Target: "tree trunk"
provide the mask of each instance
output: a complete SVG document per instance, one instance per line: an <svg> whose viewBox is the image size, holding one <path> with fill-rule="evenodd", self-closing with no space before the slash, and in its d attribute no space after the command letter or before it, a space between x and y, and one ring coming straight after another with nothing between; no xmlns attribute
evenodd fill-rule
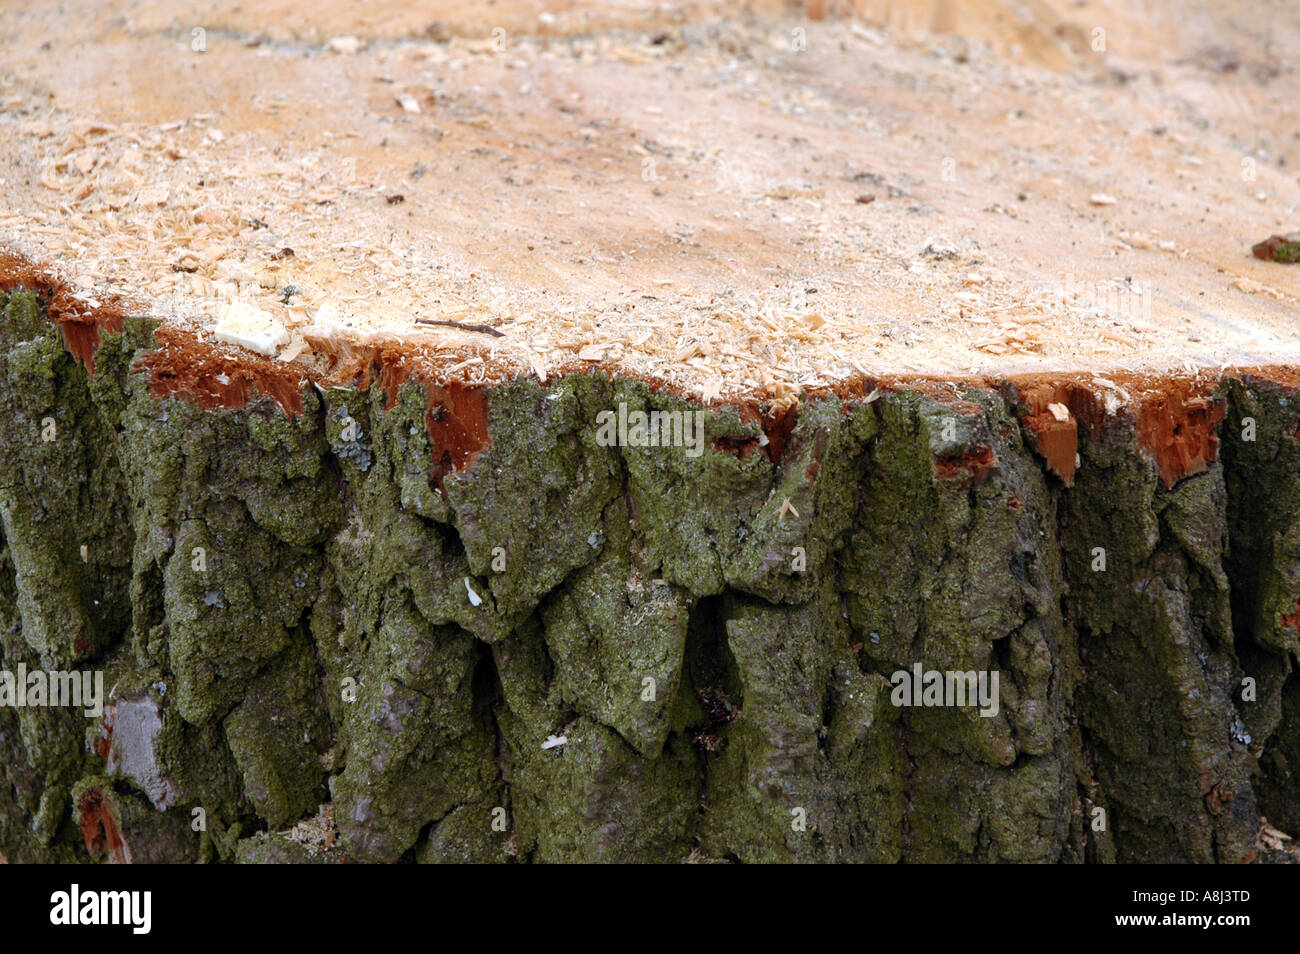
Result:
<svg viewBox="0 0 1300 954"><path fill-rule="evenodd" d="M297 414L255 394L244 406L200 408L201 394L166 396L143 320L102 336L92 374L68 352L41 296L20 289L2 298L0 516L0 669L102 671L106 702L98 718L67 707L0 707L0 850L12 861L130 860L585 861L1244 861L1256 856L1261 821L1300 831L1300 678L1295 672L1300 581L1300 404L1290 387L1243 374L1206 391L1167 381L1124 395L1081 381L1008 381L957 388L917 382L863 395L820 393L790 408L700 406L633 379L574 374L541 386L530 378L480 391L406 383L321 391L302 381ZM897 705L918 664L923 671L999 673L996 714L972 705ZM703 443L644 447L632 429L611 442L597 424L620 414L648 410L703 415Z"/></svg>

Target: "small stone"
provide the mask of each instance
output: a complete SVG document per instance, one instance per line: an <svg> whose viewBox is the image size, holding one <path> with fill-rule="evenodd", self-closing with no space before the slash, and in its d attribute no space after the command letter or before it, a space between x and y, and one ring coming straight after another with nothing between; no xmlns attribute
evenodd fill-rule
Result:
<svg viewBox="0 0 1300 954"><path fill-rule="evenodd" d="M927 257L938 260L946 260L956 258L959 252L956 246L951 245L933 240L928 240L922 249L922 254Z"/></svg>

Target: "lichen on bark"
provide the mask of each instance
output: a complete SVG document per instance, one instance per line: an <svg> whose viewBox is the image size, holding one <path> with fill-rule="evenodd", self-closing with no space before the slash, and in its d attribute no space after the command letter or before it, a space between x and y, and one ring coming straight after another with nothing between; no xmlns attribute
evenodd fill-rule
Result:
<svg viewBox="0 0 1300 954"><path fill-rule="evenodd" d="M1044 468L1014 395L977 388L902 388L861 398L812 395L795 407L702 407L635 380L577 373L543 385L526 378L469 394L409 379L398 388L303 388L300 414L262 398L228 410L155 394L138 360L151 347L151 324L135 319L101 341L93 377L67 353L38 296L21 290L0 299L0 667L101 668L112 697L97 720L60 708L0 708L0 851L12 860L359 861L1240 861L1252 856L1261 810L1275 826L1300 826L1300 711L1295 664L1300 576L1300 398L1283 386L1243 377L1225 385L1221 459L1169 488L1124 411L1082 431L1072 487ZM998 712L894 705L891 678L919 663L928 669L999 672ZM704 449L606 445L596 417L620 406L703 416Z"/></svg>

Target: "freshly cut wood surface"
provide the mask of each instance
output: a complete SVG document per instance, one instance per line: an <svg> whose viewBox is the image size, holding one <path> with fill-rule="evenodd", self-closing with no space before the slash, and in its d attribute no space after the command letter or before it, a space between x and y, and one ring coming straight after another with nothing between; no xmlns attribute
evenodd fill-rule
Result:
<svg viewBox="0 0 1300 954"><path fill-rule="evenodd" d="M491 5L322 2L94 4L0 4L0 125L8 160L0 176L0 242L57 271L91 304L118 295L213 347L312 369L349 344L400 346L436 377L482 381L585 365L654 378L706 399L758 393L780 398L865 377L1205 371L1300 362L1300 267L1253 258L1252 244L1298 229L1300 8L1284 0L1137 4L1114 2L829 4L821 21L782 5L506 2Z"/></svg>

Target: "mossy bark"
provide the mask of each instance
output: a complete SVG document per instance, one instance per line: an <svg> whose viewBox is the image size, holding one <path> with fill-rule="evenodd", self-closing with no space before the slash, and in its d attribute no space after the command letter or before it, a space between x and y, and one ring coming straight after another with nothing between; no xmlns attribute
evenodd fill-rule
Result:
<svg viewBox="0 0 1300 954"><path fill-rule="evenodd" d="M142 320L102 342L93 378L68 355L33 294L5 296L0 334L0 668L102 669L112 698L98 720L64 708L0 708L0 851L11 860L396 861L1240 861L1253 857L1261 812L1275 825L1300 829L1300 683L1295 615L1300 589L1300 397L1249 378L1226 386L1221 461L1167 490L1122 414L1087 438L1076 483L1065 488L1031 451L1009 398L977 389L946 399L904 390L846 403L824 396L801 404L772 456L760 423L730 407L706 412L706 450L601 446L594 421L602 409L696 410L637 381L588 376L501 385L489 393L489 446L461 473L436 470L423 390L408 382L391 408L381 390L304 389L302 414L290 418L268 400L226 411L155 397L132 364L152 340ZM889 677L919 662L927 669L1000 672L999 711L895 706ZM281 834L325 806L337 827L317 842Z"/></svg>

